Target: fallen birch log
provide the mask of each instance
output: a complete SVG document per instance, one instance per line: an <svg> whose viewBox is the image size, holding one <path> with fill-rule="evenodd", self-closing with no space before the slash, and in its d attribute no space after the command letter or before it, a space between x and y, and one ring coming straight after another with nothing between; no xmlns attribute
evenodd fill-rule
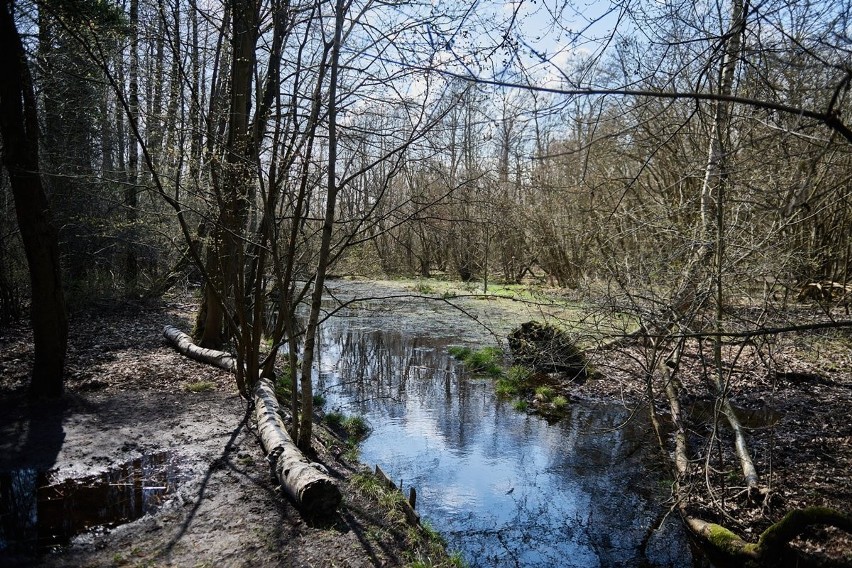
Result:
<svg viewBox="0 0 852 568"><path fill-rule="evenodd" d="M164 337L171 342L178 351L184 355L194 360L215 366L226 371L235 372L237 367L236 358L228 353L224 352L200 347L194 344L190 336L182 332L178 328L171 326L165 326L163 333Z"/></svg>
<svg viewBox="0 0 852 568"><path fill-rule="evenodd" d="M274 393L274 387L270 379L262 378L257 382L254 393L255 410L258 432L264 449L283 490L298 504L305 510L317 515L331 514L341 502L341 494L335 482L324 470L321 465L309 462L291 439L278 413L279 405Z"/></svg>
<svg viewBox="0 0 852 568"><path fill-rule="evenodd" d="M267 379L260 379L256 384L253 397L259 437L268 459L282 488L302 510L313 515L324 515L333 512L341 501L341 494L334 480L326 473L321 465L310 462L292 441L278 413L279 407L272 382ZM179 352L192 359L232 372L236 371L236 358L227 353L199 347L192 343L191 337L172 326L165 326L163 333Z"/></svg>

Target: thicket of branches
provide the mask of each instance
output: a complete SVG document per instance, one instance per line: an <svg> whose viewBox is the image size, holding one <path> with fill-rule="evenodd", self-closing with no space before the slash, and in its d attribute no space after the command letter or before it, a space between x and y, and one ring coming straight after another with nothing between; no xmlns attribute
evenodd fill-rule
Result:
<svg viewBox="0 0 852 568"><path fill-rule="evenodd" d="M756 329L802 294L826 304L850 299L852 132L849 128L850 46L848 2L619 2L583 7L565 3L420 3L365 0L235 0L202 4L192 0L124 0L120 2L3 0L4 15L23 40L23 97L30 85L38 119L39 173L58 231L64 289L73 307L95 296L159 296L173 286L200 285L202 303L195 332L202 346L232 348L238 356L237 385L246 394L258 376L271 376L281 349L292 384L293 437L310 445L314 338L321 314L323 283L328 273L443 275L468 281L545 282L579 290L610 310L631 315L648 345L649 395L678 415L677 366L685 338L703 334L715 342L709 383L727 416L724 334ZM0 316L5 323L22 317L29 294L22 234L12 220L14 176L3 177L0 227ZM748 491L759 489L759 479L738 447ZM744 300L758 311L748 318L732 308ZM4 129L4 156L18 142ZM675 436L676 468L686 449Z"/></svg>

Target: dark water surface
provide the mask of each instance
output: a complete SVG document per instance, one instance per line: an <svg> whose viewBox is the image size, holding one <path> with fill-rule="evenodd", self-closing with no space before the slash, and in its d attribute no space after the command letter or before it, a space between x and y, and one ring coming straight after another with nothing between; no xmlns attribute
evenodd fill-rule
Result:
<svg viewBox="0 0 852 568"><path fill-rule="evenodd" d="M417 511L448 539L449 549L461 551L469 566L582 567L609 566L691 566L693 562L687 539L675 515L666 517L668 489L661 472L655 470L650 432L643 417L631 417L624 408L614 405L574 403L566 419L551 425L541 418L514 411L510 401L496 398L493 381L468 377L447 353L447 345L458 344L462 330L448 330L446 337L419 339L416 332L377 329L358 317L330 318L322 328L318 388L327 398L326 409L364 416L374 430L361 447L362 462L379 465L405 489L418 488Z"/></svg>
<svg viewBox="0 0 852 568"><path fill-rule="evenodd" d="M0 473L0 552L41 552L68 544L71 538L94 527L112 527L134 520L154 511L169 497L186 478L182 471L179 458L171 452L165 451L141 456L96 475L55 481L51 473L32 469L22 469L7 473Z"/></svg>

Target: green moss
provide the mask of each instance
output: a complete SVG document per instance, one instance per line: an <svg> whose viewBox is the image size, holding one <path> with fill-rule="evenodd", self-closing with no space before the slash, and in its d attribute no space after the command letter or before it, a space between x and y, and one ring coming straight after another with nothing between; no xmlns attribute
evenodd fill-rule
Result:
<svg viewBox="0 0 852 568"><path fill-rule="evenodd" d="M187 384L185 388L188 392L196 393L200 393L215 390L215 384L209 381L198 381L191 383Z"/></svg>
<svg viewBox="0 0 852 568"><path fill-rule="evenodd" d="M708 528L705 536L710 543L721 552L732 557L748 557L756 555L757 546L747 542L737 535L728 529L720 525L713 523L708 523Z"/></svg>
<svg viewBox="0 0 852 568"><path fill-rule="evenodd" d="M728 529L718 524L710 523L708 526L708 532L707 536L711 543L721 549L727 551L733 542L741 541L740 537Z"/></svg>

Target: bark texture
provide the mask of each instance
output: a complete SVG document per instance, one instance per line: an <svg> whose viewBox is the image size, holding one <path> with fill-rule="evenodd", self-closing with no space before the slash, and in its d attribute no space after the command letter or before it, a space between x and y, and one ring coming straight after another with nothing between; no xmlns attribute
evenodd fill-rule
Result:
<svg viewBox="0 0 852 568"><path fill-rule="evenodd" d="M327 515L334 512L341 500L341 494L335 482L324 470L321 465L308 461L287 433L286 428L279 416L279 405L275 396L272 382L265 378L259 380L254 390L255 414L259 436L268 458L283 490L305 511L315 515Z"/></svg>
<svg viewBox="0 0 852 568"><path fill-rule="evenodd" d="M342 497L335 481L326 473L321 465L310 462L298 448L288 434L279 414L280 407L274 391L274 384L268 379L264 378L257 381L253 395L258 434L273 470L284 491L303 511L312 515L320 516L332 514L340 503ZM165 326L163 334L179 352L195 360L215 366L228 371L235 372L237 365L236 359L228 353L200 347L192 343L191 337L172 326Z"/></svg>
<svg viewBox="0 0 852 568"><path fill-rule="evenodd" d="M22 43L13 18L13 1L0 0L0 112L0 132L3 142L3 162L8 172L15 204L16 214L29 269L31 292L31 319L34 335L34 361L30 393L37 397L60 397L63 391L63 375L67 343L68 325L59 261L58 234L53 222L40 175L38 152L38 122L34 93Z"/></svg>
<svg viewBox="0 0 852 568"><path fill-rule="evenodd" d="M191 337L172 326L165 326L163 333L164 337L171 342L178 351L188 357L197 361L212 365L230 372L235 372L237 367L236 358L229 354L221 351L200 347L194 344Z"/></svg>

